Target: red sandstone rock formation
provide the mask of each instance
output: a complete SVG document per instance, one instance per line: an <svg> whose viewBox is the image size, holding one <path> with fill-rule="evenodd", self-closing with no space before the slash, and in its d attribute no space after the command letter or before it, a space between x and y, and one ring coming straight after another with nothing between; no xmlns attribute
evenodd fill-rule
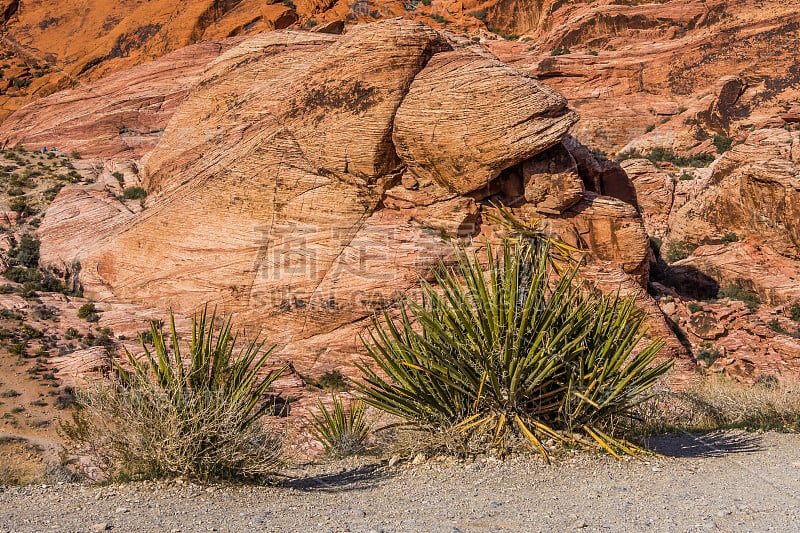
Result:
<svg viewBox="0 0 800 533"><path fill-rule="evenodd" d="M612 189L636 198L631 183L618 165L597 159L574 139L562 139L576 118L556 92L491 58L487 52L414 22L393 20L358 27L341 36L306 32L274 32L245 40L210 60L173 108L165 110L160 143L143 157L143 180L150 193L144 212L120 204L101 179L90 187L64 189L49 209L40 229L43 262L65 270L77 264L86 295L102 301L132 301L191 313L207 302L238 313L242 323L261 326L301 371L344 365L358 353L358 334L371 315L417 287L421 275L453 251L443 234L465 237L491 232L479 215L490 201L516 206L518 215L537 218L549 211L553 226L564 238L587 248L595 259L618 265L618 275L640 289L633 294L643 302L649 298L640 288L647 283L647 234L636 206L599 193ZM451 99L443 75L448 68L459 70L459 83ZM13 119L24 124L28 109L18 112ZM652 317L668 333L657 311Z"/></svg>

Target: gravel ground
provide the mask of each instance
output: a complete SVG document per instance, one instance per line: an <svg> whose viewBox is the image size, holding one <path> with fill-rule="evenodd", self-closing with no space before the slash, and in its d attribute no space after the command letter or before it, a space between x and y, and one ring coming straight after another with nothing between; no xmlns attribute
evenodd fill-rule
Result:
<svg viewBox="0 0 800 533"><path fill-rule="evenodd" d="M166 531L378 532L589 531L800 531L800 435L727 433L710 436L659 437L650 444L665 455L645 462L616 460L579 453L549 466L534 458L514 458L502 463L489 459L460 463L432 459L418 464L401 463L394 466L370 458L299 468L290 472L293 478L276 487L204 486L182 482L151 482L101 486L81 484L0 488L0 531Z"/></svg>

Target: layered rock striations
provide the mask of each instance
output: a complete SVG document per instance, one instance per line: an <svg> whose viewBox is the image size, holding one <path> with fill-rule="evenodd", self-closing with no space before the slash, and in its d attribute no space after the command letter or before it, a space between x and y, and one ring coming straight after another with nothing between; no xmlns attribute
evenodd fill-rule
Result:
<svg viewBox="0 0 800 533"><path fill-rule="evenodd" d="M358 352L358 334L376 311L390 307L397 298L413 292L434 265L454 252L449 238L473 238L477 244L497 231L480 216L492 203L509 205L522 218L546 218L559 236L588 250L599 280L627 279L642 303L649 298L640 287L647 284L647 236L630 180L618 164L598 159L566 134L578 118L560 95L540 82L504 65L484 50L416 22L394 19L354 28L343 35L293 31L271 32L242 41L210 59L165 122L159 142L141 161L142 180L149 193L143 212L114 211L103 193L66 189L57 197L41 226L42 259L64 270L79 264L78 276L88 296L107 301L133 301L190 312L209 302L264 330L302 370L346 366ZM94 231L76 247L64 235L84 233ZM667 332L656 306L651 303L652 318ZM603 195L604 191L621 191L623 198Z"/></svg>

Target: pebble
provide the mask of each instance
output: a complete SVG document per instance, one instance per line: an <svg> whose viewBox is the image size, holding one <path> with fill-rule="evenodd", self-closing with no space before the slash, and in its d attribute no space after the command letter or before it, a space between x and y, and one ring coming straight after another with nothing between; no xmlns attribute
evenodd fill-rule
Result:
<svg viewBox="0 0 800 533"><path fill-rule="evenodd" d="M96 523L91 526L91 530L95 532L105 531L110 529L110 525L107 523Z"/></svg>
<svg viewBox="0 0 800 533"><path fill-rule="evenodd" d="M116 512L121 514L128 513L131 511L127 508L123 507L120 507L116 509Z"/></svg>

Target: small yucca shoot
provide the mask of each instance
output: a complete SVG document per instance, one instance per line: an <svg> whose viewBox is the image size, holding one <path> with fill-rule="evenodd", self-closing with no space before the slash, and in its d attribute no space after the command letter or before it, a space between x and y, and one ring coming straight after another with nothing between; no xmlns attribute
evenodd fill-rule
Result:
<svg viewBox="0 0 800 533"><path fill-rule="evenodd" d="M332 399L332 410L328 409L321 400L318 404L321 414L318 416L312 413L312 421L309 429L313 436L324 445L326 453L332 456L342 457L362 452L366 447L366 443L372 428L370 421L365 417L366 405L361 399L351 399L346 408L339 394L333 394Z"/></svg>

